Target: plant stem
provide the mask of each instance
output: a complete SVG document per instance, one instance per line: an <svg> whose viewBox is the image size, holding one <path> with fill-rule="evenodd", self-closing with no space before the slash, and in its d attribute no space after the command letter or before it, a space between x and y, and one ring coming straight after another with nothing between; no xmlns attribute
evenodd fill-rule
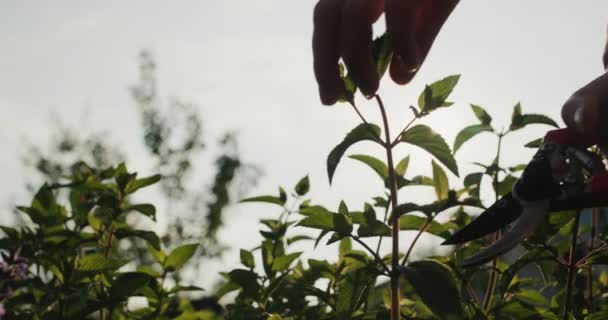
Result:
<svg viewBox="0 0 608 320"><path fill-rule="evenodd" d="M350 237L362 246L369 252L373 255L376 261L377 262L381 265L386 273L387 277L391 275L390 269L388 267L383 261L379 255L375 252L363 241L358 237L353 235Z"/></svg>
<svg viewBox="0 0 608 320"><path fill-rule="evenodd" d="M587 273L588 279L588 305L589 314L592 314L594 310L593 305L593 266L590 264L587 270L588 274ZM594 251L594 240L596 233L598 214L598 208L592 208L591 215L591 224L589 252Z"/></svg>
<svg viewBox="0 0 608 320"><path fill-rule="evenodd" d="M564 312L562 319L567 320L569 316L569 312L571 307L571 303L572 287L574 279L576 273L575 258L576 244L578 236L579 223L581 212L579 209L576 214L573 227L572 233L572 237L570 243L570 248L568 264L568 274L566 291Z"/></svg>
<svg viewBox="0 0 608 320"><path fill-rule="evenodd" d="M391 143L390 142L391 147L393 147L399 143L399 139L404 132L418 119L418 117L414 117L410 122L406 124L406 125L399 133Z"/></svg>
<svg viewBox="0 0 608 320"><path fill-rule="evenodd" d="M361 113L355 104L354 101L350 100L349 99L349 103L355 111L359 117L366 126L369 131L372 135L373 136L377 135L376 134L371 128L369 123ZM379 143L383 146L385 146L385 143L381 140L373 140Z"/></svg>
<svg viewBox="0 0 608 320"><path fill-rule="evenodd" d="M400 228L398 215L392 213L391 230L392 242L391 281L391 315L390 320L400 320L400 297L399 274L398 270L399 264L399 234ZM397 185L393 159L389 125L384 105L378 94L375 97L381 112L385 134L385 146L387 157L387 163L389 174L390 188L391 204L394 211L398 204Z"/></svg>
<svg viewBox="0 0 608 320"><path fill-rule="evenodd" d="M488 311L491 305L491 300L492 300L498 278L498 272L497 274L496 269L498 257L492 261L492 269L491 269L485 294L484 295L483 306L484 310ZM495 193L495 201L498 201L499 196L497 188L498 188L498 177L500 165L499 163L500 159L502 140L505 134L507 134L502 132L497 135L498 139L497 149L495 161L496 171L493 176L493 186ZM493 243L499 240L501 236L500 229L494 233L493 237L492 242Z"/></svg>
<svg viewBox="0 0 608 320"><path fill-rule="evenodd" d="M112 246L113 234L113 227L111 224L108 230L108 236L105 247L105 256L107 259L110 255L111 250Z"/></svg>
<svg viewBox="0 0 608 320"><path fill-rule="evenodd" d="M490 272L487 288L484 297L483 306L484 310L488 311L491 306L491 300L492 300L498 278L498 274L496 270L497 262L498 258L495 258L492 263L492 269L488 272ZM493 243L499 240L501 235L500 229L494 233L493 238Z"/></svg>
<svg viewBox="0 0 608 320"><path fill-rule="evenodd" d="M379 253L384 236L380 236L379 241L378 241L375 253L378 254L380 254ZM390 204L391 203L388 203L385 210L383 221L383 223L386 223L388 215L389 208L391 207Z"/></svg>
<svg viewBox="0 0 608 320"><path fill-rule="evenodd" d="M415 245L420 237L428 228L432 222L434 218L429 218L422 226L410 245L401 263L402 266L404 266L408 260L412 252Z"/></svg>

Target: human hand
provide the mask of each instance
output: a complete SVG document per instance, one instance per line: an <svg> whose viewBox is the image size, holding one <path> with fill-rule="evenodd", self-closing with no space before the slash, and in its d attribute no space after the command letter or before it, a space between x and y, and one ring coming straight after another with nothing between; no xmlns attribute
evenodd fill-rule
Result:
<svg viewBox="0 0 608 320"><path fill-rule="evenodd" d="M600 137L599 145L605 150L608 145L608 72L606 72L575 92L564 105L562 109L562 117L567 126L573 128L580 133L588 134ZM604 68L608 70L608 40L603 55L603 60Z"/></svg>
<svg viewBox="0 0 608 320"><path fill-rule="evenodd" d="M315 75L319 86L319 92L322 103L326 105L332 105L343 95L345 90L339 73L338 60L342 58L353 80L365 96L372 97L378 89L379 79L372 56L371 46L372 42L372 24L385 12L387 31L393 50L389 71L393 81L399 84L406 84L411 80L426 57L434 39L459 0L319 0L314 10L313 55Z"/></svg>

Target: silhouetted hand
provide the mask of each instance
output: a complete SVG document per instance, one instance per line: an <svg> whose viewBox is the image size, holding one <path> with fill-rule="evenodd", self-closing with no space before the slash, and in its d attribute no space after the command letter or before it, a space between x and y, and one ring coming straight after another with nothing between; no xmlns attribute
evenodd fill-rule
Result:
<svg viewBox="0 0 608 320"><path fill-rule="evenodd" d="M338 61L342 58L352 78L365 96L373 96L378 89L379 81L372 55L372 24L385 12L387 33L394 51L390 63L390 76L397 84L406 84L411 80L426 57L435 38L445 21L459 1L455 0L319 0L314 11L313 53L315 74L319 87L320 98L324 105L333 105L345 91L339 72Z"/></svg>
<svg viewBox="0 0 608 320"><path fill-rule="evenodd" d="M606 72L575 92L565 104L562 109L562 117L567 126L573 128L582 133L590 134L599 136L601 140L599 144L602 148L604 153L608 150L608 73ZM608 68L608 40L607 42L603 57L604 69Z"/></svg>

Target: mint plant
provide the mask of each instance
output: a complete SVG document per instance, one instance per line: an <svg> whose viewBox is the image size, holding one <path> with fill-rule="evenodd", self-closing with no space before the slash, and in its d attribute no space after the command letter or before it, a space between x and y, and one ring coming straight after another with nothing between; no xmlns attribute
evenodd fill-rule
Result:
<svg viewBox="0 0 608 320"><path fill-rule="evenodd" d="M0 226L4 235L0 240L0 252L2 256L0 263L0 302L3 319L157 319L195 314L184 305L180 305L178 296L180 292L203 289L193 286L180 284L170 285L164 282L167 276L179 270L193 255L199 244L185 244L167 252L162 249L159 237L152 231L135 229L128 222L128 215L142 215L154 221L156 212L154 205L147 203L132 203L131 196L138 190L158 182L162 178L158 175L138 178L136 173L129 172L124 164L102 170L97 170L81 163L73 168L72 176L57 183L42 185L29 206L18 206L19 211L29 218L30 222L20 228ZM157 263L151 265L129 266L134 259L132 250L121 249L121 242L128 238L139 238L147 243L149 253ZM133 309L126 307L130 297L144 297L148 305ZM68 203L64 205L59 199L66 199Z"/></svg>
<svg viewBox="0 0 608 320"><path fill-rule="evenodd" d="M362 116L353 100L355 89L345 74L344 80L352 95L344 97L362 121L328 154L327 169L330 182L350 146L362 141L370 141L386 151L385 160L362 154L352 154L347 157L362 163L375 172L386 188L386 193L360 204L341 203L337 208L331 209L315 203L296 188L289 197L282 187L278 194L248 198L242 202L264 202L283 207L283 212L277 220L261 220L268 230L260 231L265 241L251 251L241 251L242 268L224 274L225 282L218 292L221 297L228 292L238 290L235 302L228 305L228 319L250 319L252 314L261 319L536 319L599 319L606 314L605 307L597 301L608 279L605 272L594 272L591 266L605 263L604 243L598 247L598 210L593 210L592 224L582 228L580 222L581 212L552 213L541 229L523 243L521 248L486 265L465 269L460 266L463 259L500 238L500 233L454 248L445 256L432 255L417 261L411 261L411 254L424 233L445 239L472 220L475 213L485 209L484 203L492 202L509 192L525 164L505 167L501 150L512 133L533 125L558 126L553 120L543 115L523 113L519 103L515 106L508 129L498 130L489 113L479 105L471 105L472 113L479 123L467 126L458 133L451 149L443 137L428 126L415 122L453 104L447 100L460 78L457 74L427 85L419 97L417 107L410 107L414 116L394 137L390 133L387 111L380 97L375 97L382 120L381 126L371 123ZM459 176L461 171L453 154L479 134L492 134L497 138L492 163L475 163L481 170L465 174L460 186L448 183L448 174ZM335 261L305 260L289 249L294 241L309 241L314 246L339 242L339 251ZM421 149L432 155L431 176L411 174L408 169L411 156L395 155L392 150L399 144L407 144ZM397 192L412 186L434 188L436 200L421 204L414 192L406 193L406 201L398 199ZM488 180L494 197L482 200L482 182ZM416 232L413 240L404 246L399 237L401 231ZM379 251L384 237L392 241L392 251L387 253ZM313 239L296 232L302 227L319 231ZM583 232L589 236L589 245L577 246ZM254 263L256 254L264 262L262 274ZM525 144L528 149L538 147L542 138ZM307 177L299 184L311 185ZM448 219L435 219L440 215L448 215ZM584 280L585 285L573 285Z"/></svg>

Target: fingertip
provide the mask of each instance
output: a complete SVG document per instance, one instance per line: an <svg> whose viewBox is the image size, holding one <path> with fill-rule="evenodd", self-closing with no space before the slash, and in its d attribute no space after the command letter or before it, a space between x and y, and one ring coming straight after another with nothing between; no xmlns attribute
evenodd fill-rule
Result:
<svg viewBox="0 0 608 320"><path fill-rule="evenodd" d="M335 104L339 99L341 95L337 92L333 91L325 91L320 89L319 92L320 99L322 104L326 106L330 106Z"/></svg>
<svg viewBox="0 0 608 320"><path fill-rule="evenodd" d="M409 83L413 78L417 72L418 69L410 66L404 63L402 58L398 55L394 54L391 59L389 70L390 75L392 80L396 83L400 85L404 85Z"/></svg>

